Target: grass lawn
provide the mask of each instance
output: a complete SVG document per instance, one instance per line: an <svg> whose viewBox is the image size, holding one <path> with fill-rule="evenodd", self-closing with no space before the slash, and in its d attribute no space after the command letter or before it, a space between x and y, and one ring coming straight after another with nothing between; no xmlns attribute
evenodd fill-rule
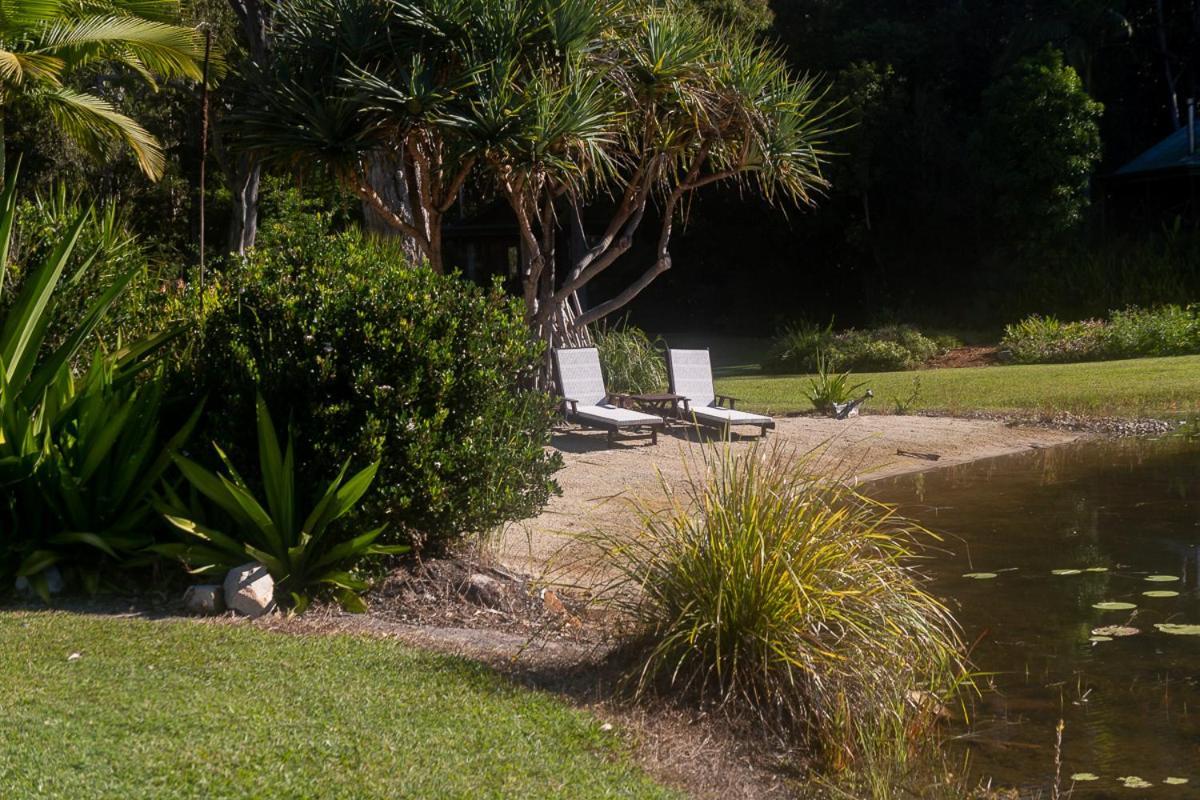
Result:
<svg viewBox="0 0 1200 800"><path fill-rule="evenodd" d="M1053 411L1120 416L1174 416L1200 412L1200 355L1058 365L1004 366L854 374L854 383L862 382L876 394L868 409L892 412L895 397L906 397L912 392L914 376L920 378L920 394L912 410L962 411ZM779 413L812 409L804 393L810 383L807 376L769 376L734 367L717 380L717 391L741 398L748 409Z"/></svg>
<svg viewBox="0 0 1200 800"><path fill-rule="evenodd" d="M620 742L593 718L545 695L516 688L483 669L461 660L418 652L388 641L342 636L291 636L238 626L180 621L158 622L52 613L0 613L0 674L5 675L0 711L0 796L28 798L86 798L669 797L627 760Z"/></svg>

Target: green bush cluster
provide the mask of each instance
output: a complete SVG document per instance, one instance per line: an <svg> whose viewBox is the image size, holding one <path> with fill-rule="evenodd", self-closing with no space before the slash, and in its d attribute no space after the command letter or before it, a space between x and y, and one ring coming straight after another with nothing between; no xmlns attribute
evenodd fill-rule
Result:
<svg viewBox="0 0 1200 800"><path fill-rule="evenodd" d="M334 475L348 455L361 465L381 459L376 490L365 498L358 515L374 524L388 523L388 540L434 549L538 511L555 488L551 477L559 462L545 451L554 410L548 396L531 387L541 356L539 346L531 341L520 308L497 287L485 291L456 277L410 268L398 249L351 232L331 233L323 215L293 214L266 226L250 256L211 280L193 325L201 331L180 365L177 378L180 391L209 398L199 440L227 443L235 461L255 438L255 394L261 392L271 410L288 409L297 434L297 460L319 476Z"/></svg>
<svg viewBox="0 0 1200 800"><path fill-rule="evenodd" d="M1200 353L1200 303L1185 307L1170 305L1147 309L1132 307L1111 313L1107 320L1094 319L1072 322L1063 322L1052 316L1033 315L1006 327L1001 344L1001 353L1007 358L1018 363L1059 363Z"/></svg>
<svg viewBox="0 0 1200 800"><path fill-rule="evenodd" d="M412 542L438 546L536 510L548 497L557 460L544 451L552 412L549 398L529 388L541 354L530 341L519 309L497 289L486 292L456 278L409 268L396 248L329 231L326 217L291 213L265 231L260 250L210 278L204 290L163 293L157 324L131 314L131 329L152 332L125 340L107 316L129 299L131 284L147 263L134 242L106 250L105 219L84 208L71 221L22 231L16 224L15 178L0 197L0 231L23 233L21 259L0 261L0 486L0 592L19 578L47 598L53 573L89 589L167 554L198 573L252 560L262 561L294 608L302 610L322 586L348 608L361 609L364 583L352 570L366 557L401 552ZM286 449L279 444L270 414L289 419Z"/></svg>
<svg viewBox="0 0 1200 800"><path fill-rule="evenodd" d="M864 330L852 329L835 332L831 325L824 327L802 323L787 328L776 338L763 365L764 370L773 373L815 373L823 360L830 370L892 371L916 368L955 344L952 340L931 338L910 325L887 325Z"/></svg>

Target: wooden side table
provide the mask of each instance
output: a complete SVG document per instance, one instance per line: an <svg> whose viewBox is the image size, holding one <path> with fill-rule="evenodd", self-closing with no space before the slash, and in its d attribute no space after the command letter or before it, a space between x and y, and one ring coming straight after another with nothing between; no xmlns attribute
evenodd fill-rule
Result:
<svg viewBox="0 0 1200 800"><path fill-rule="evenodd" d="M685 399L682 395L666 392L652 393L626 395L628 399L640 411L661 416L667 420L678 421L680 417L679 410L681 401Z"/></svg>

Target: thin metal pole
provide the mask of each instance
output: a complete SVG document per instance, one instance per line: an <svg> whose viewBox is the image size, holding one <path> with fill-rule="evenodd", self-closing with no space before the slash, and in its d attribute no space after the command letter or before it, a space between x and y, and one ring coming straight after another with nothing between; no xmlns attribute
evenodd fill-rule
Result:
<svg viewBox="0 0 1200 800"><path fill-rule="evenodd" d="M206 164L209 118L209 90L208 83L212 33L211 28L205 27L205 45L202 84L202 119L199 186L199 287L203 290L205 282L205 238L206 180Z"/></svg>

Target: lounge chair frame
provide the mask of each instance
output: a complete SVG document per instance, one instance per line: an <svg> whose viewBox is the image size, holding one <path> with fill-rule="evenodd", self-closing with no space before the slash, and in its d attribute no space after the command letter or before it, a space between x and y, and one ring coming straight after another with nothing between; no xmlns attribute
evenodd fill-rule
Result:
<svg viewBox="0 0 1200 800"><path fill-rule="evenodd" d="M695 414L695 408L726 408L735 412L738 398L716 392L711 378L711 360L708 350L689 350L667 349L667 358L669 391L680 396L679 411L681 419L697 424L720 430L723 437L728 437L731 427L739 425L752 425L760 428L760 436L765 437L768 431L775 429L775 421L764 415L753 415L761 419L741 421L718 420ZM688 395L689 388L681 385L677 373L680 367L676 359L676 354L703 354L707 364L707 387L713 399L707 403L708 397L700 397L698 401L693 401Z"/></svg>
<svg viewBox="0 0 1200 800"><path fill-rule="evenodd" d="M553 364L556 383L560 391L559 403L561 411L566 421L588 428L606 430L609 444L615 443L619 439L623 441L649 438L652 444L657 444L658 431L666 426L665 420L643 412L637 412L648 419L624 421L608 421L580 414L579 405L611 406L630 411L636 411L629 395L608 392L606 387L602 398L569 397L566 390L562 372L561 355L595 350L595 348L557 348L554 352ZM596 370L600 370L597 351L596 358ZM599 383L603 383L602 372Z"/></svg>

